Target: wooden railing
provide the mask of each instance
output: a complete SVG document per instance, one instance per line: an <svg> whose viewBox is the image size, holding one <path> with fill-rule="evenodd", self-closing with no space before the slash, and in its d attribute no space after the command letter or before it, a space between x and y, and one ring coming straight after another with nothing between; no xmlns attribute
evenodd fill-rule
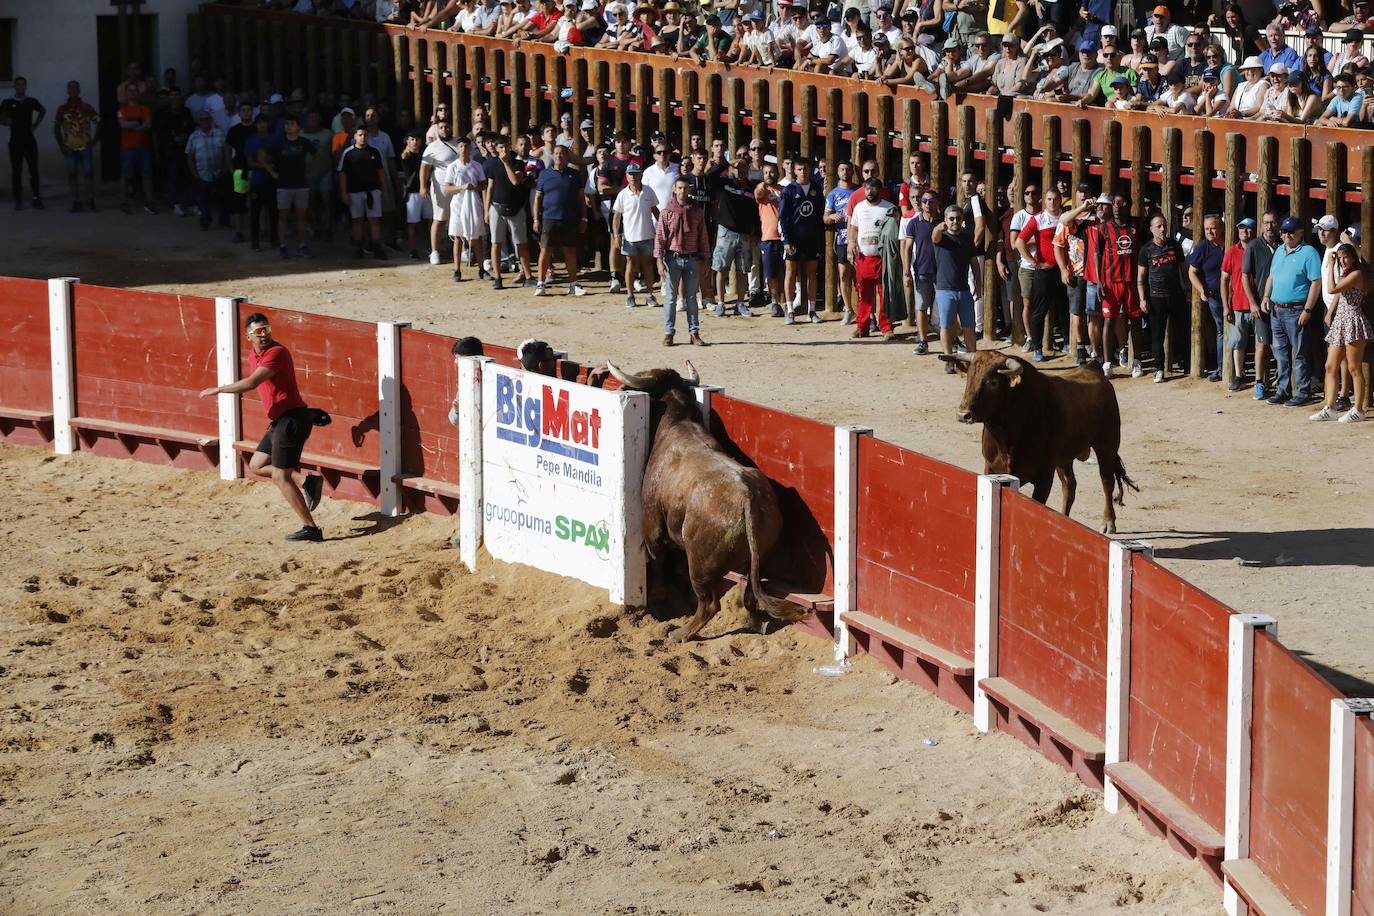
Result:
<svg viewBox="0 0 1374 916"><path fill-rule="evenodd" d="M968 95L942 101L911 86L896 89L843 77L676 60L662 56L582 47L559 53L551 45L264 11L207 5L189 20L191 53L200 68L225 77L234 88L269 79L280 89L302 87L312 101L322 91L384 97L424 118L437 100L448 100L460 126L477 106L487 106L496 124L556 123L561 113L592 120L597 142L622 129L644 138L657 129L681 147L690 134L723 135L731 149L758 135L781 155L794 151L818 158L830 173L842 159L876 158L885 177L904 175L908 149L928 153L933 187L950 190L965 169L979 173L989 189L1007 188L1014 202L1027 182L1099 179L1103 192L1127 194L1137 218L1155 203L1174 219L1188 203L1195 209L1194 231L1200 239L1203 213L1223 214L1230 244L1239 219L1272 210L1311 219L1325 212L1361 226L1364 257L1374 255L1374 148L1370 131L1123 111L1020 99L1002 103L994 96ZM1213 338L1204 306L1194 302L1191 367L1200 374L1204 342ZM985 296L985 332L991 335L998 296ZM825 304L835 308L835 273L827 262ZM990 258L987 288L997 290Z"/></svg>

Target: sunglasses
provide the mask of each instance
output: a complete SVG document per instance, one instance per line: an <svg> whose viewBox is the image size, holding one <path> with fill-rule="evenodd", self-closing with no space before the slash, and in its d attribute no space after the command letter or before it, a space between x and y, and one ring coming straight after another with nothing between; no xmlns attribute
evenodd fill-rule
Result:
<svg viewBox="0 0 1374 916"><path fill-rule="evenodd" d="M271 332L270 326L262 325L248 330L246 334L250 337L256 337L260 338L272 335Z"/></svg>
<svg viewBox="0 0 1374 916"><path fill-rule="evenodd" d="M920 203L929 203L933 204L938 202L937 198L929 197L922 197Z"/></svg>

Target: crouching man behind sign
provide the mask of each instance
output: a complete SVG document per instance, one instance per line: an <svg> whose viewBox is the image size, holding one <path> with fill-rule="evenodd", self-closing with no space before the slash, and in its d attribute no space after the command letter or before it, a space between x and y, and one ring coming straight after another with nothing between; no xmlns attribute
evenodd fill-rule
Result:
<svg viewBox="0 0 1374 916"><path fill-rule="evenodd" d="M202 398L257 390L270 424L248 464L248 471L258 478L274 482L303 524L302 528L286 536L286 540L318 542L324 538L311 513L320 501L323 482L319 475L307 475L299 469L300 456L314 426L324 414L308 407L299 393L292 358L288 350L273 339L268 319L262 313L253 313L245 322L251 349L249 360L251 372L247 377L225 386L207 388L199 393ZM270 473L263 473L270 463Z"/></svg>

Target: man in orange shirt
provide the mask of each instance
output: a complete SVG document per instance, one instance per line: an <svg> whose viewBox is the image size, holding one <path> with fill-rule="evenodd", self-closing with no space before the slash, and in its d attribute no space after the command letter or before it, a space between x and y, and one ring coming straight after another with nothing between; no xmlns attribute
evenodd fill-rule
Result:
<svg viewBox="0 0 1374 916"><path fill-rule="evenodd" d="M782 189L778 183L779 169L775 162L765 162L762 169L763 179L753 190L758 203L761 232L761 280L766 286L772 301L772 317L782 317L784 313L781 304L783 298L784 254L778 223L778 215Z"/></svg>
<svg viewBox="0 0 1374 916"><path fill-rule="evenodd" d="M141 179L139 194L143 195L145 212L152 214L157 212L152 202L151 112L147 105L132 97L118 107L117 116L121 132L120 144L121 152L121 173L124 195L121 210L127 214L132 212L131 200L135 195L135 174Z"/></svg>

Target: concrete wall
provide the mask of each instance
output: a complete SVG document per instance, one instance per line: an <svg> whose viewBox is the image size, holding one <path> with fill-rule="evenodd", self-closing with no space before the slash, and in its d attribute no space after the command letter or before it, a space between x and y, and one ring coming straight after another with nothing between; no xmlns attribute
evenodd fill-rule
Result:
<svg viewBox="0 0 1374 916"><path fill-rule="evenodd" d="M98 107L97 16L115 16L119 10L107 0L0 0L0 18L16 18L15 75L29 79L28 93L49 108L49 118L39 128L40 164L45 195L66 190L61 158L52 135L51 116L65 98L66 83L73 78L81 82L85 99ZM183 86L189 85L187 15L199 7L199 0L145 0L140 12L157 16L157 36L151 59L158 77L167 66L176 68ZM5 202L9 199L10 178L8 167L1 169ZM9 83L0 83L0 99L13 94ZM7 140L8 130L0 127L0 134ZM114 113L101 110L102 117L111 117Z"/></svg>

